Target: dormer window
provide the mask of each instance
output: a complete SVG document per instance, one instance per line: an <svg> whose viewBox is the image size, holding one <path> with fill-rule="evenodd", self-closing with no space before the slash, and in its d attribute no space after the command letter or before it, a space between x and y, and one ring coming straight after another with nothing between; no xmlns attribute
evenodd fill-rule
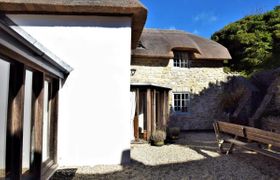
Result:
<svg viewBox="0 0 280 180"><path fill-rule="evenodd" d="M181 51L174 51L173 54L174 52L174 57L173 61L174 63L174 67L189 68L190 66L189 54L187 52Z"/></svg>

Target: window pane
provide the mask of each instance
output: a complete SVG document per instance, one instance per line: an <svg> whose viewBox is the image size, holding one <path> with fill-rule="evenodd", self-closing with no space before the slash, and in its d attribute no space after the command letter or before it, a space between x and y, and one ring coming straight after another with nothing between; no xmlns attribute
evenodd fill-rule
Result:
<svg viewBox="0 0 280 180"><path fill-rule="evenodd" d="M174 66L177 67L179 66L179 61L176 59L174 59Z"/></svg>
<svg viewBox="0 0 280 180"><path fill-rule="evenodd" d="M175 111L184 112L189 112L190 98L189 100L190 96L188 93L177 93L175 94L174 92L173 96L174 94L174 109Z"/></svg>
<svg viewBox="0 0 280 180"><path fill-rule="evenodd" d="M43 117L43 143L42 152L43 150L42 157L43 155L42 160L43 162L47 160L50 156L49 145L50 147L50 121L49 117L50 113L49 100L49 89L50 87L49 82L45 81L44 84L44 112Z"/></svg>
<svg viewBox="0 0 280 180"><path fill-rule="evenodd" d="M178 59L181 60L182 60L182 53L178 52L177 51Z"/></svg>
<svg viewBox="0 0 280 180"><path fill-rule="evenodd" d="M6 145L6 136L7 118L7 110L8 100L9 82L9 78L10 64L7 62L0 59L0 105L0 179L4 177L5 175L5 165Z"/></svg>
<svg viewBox="0 0 280 180"><path fill-rule="evenodd" d="M174 101L175 108L177 106L180 106L180 102L181 101L178 100Z"/></svg>
<svg viewBox="0 0 280 180"><path fill-rule="evenodd" d="M22 154L23 152L22 161L22 173L24 173L30 169L30 161L31 155L30 157L31 151L31 124L32 100L32 77L33 75L31 71L26 71L25 86L24 106L24 111L23 130L23 147Z"/></svg>
<svg viewBox="0 0 280 180"><path fill-rule="evenodd" d="M180 67L185 68L189 67L189 54L187 52L183 51L176 51L172 52L174 53L174 66L176 67Z"/></svg>
<svg viewBox="0 0 280 180"><path fill-rule="evenodd" d="M182 60L182 67L187 67L186 60Z"/></svg>

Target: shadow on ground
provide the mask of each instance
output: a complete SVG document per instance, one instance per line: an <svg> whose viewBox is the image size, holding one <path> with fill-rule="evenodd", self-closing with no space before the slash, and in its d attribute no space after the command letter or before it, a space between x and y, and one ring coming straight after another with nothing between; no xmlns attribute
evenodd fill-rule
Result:
<svg viewBox="0 0 280 180"><path fill-rule="evenodd" d="M276 160L257 154L240 150L238 148L232 155L219 155L217 152L217 146L214 135L213 133L190 133L183 133L178 140L173 144L157 148L146 145L137 145L132 148L132 160L131 164L121 166L121 168L113 172L102 173L92 173L88 171L80 171L76 169L65 169L57 171L52 180L59 180L63 179L67 180L74 179L169 179L247 179L279 179L280 175L280 162ZM162 148L168 148L166 149L175 152L171 156L176 156L178 150L184 150L191 153L181 154L179 158L186 159L186 161L176 163L172 162L168 163L168 159L162 164L151 165L150 161L145 163L145 159L139 158L133 154L136 151L147 151L146 158L153 158L153 153L159 153L165 150L167 150ZM151 153L149 152L149 148L151 148ZM193 158L192 156L197 156L197 158ZM107 168L106 166L101 168Z"/></svg>

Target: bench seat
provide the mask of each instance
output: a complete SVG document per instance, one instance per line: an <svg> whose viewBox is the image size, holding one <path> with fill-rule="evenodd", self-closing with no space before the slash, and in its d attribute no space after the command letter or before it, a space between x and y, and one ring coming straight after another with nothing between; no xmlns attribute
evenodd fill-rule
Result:
<svg viewBox="0 0 280 180"><path fill-rule="evenodd" d="M271 148L272 146L279 147L280 145L280 134L262 130L255 128L244 126L234 124L225 122L218 121L214 123L214 128L216 135L217 141L221 152L224 152L223 148L223 144L226 143L230 143L230 146L226 152L228 154L232 152L233 148L235 145L243 148L249 150L280 160L280 152L271 150L270 148L266 149L261 146L266 145ZM234 137L231 136L233 135Z"/></svg>

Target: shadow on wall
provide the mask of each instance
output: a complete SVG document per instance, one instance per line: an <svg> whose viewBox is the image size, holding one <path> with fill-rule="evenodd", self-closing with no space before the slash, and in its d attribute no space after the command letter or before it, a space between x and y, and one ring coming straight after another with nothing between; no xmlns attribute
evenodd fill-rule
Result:
<svg viewBox="0 0 280 180"><path fill-rule="evenodd" d="M192 94L190 102L190 112L185 114L181 114L175 113L171 108L169 126L175 126L179 127L183 130L198 130L213 129L212 125L214 121L218 119L235 123L247 125L248 124L248 120L254 113L261 102L264 95L251 81L243 77L239 76L229 76L226 82L222 82L218 81L214 83L209 83L207 88L205 88L197 94Z"/></svg>

